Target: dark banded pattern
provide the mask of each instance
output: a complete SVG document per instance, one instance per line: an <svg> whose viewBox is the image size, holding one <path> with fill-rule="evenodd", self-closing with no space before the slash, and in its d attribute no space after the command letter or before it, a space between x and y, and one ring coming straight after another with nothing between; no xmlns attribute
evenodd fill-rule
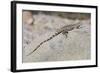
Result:
<svg viewBox="0 0 100 73"><path fill-rule="evenodd" d="M50 40L61 33L63 32L59 32L57 33L56 33L49 38L40 43L34 50L27 55L27 56L30 55L38 49L41 45Z"/></svg>
<svg viewBox="0 0 100 73"><path fill-rule="evenodd" d="M80 22L76 24L68 25L61 28L58 32L56 32L55 34L50 37L39 44L33 51L29 53L27 56L31 55L34 52L43 44L52 39L53 38L61 33L65 34L64 33L68 33L68 31L70 31L73 30L74 28L77 28L77 29L80 27ZM78 28L77 27L78 27Z"/></svg>

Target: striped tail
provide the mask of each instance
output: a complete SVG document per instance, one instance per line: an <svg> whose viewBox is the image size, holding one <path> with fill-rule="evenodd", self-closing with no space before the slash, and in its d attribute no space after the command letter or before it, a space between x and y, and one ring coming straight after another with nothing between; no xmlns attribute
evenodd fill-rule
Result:
<svg viewBox="0 0 100 73"><path fill-rule="evenodd" d="M40 46L53 38L61 33L63 31L59 31L61 32L58 32L53 35L49 38L40 43L34 50L27 55L28 57L30 55L37 50Z"/></svg>

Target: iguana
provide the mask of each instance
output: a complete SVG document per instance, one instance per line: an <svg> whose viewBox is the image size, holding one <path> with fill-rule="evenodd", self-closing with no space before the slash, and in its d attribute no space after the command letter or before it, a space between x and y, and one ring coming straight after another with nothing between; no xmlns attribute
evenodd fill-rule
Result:
<svg viewBox="0 0 100 73"><path fill-rule="evenodd" d="M75 28L79 29L80 25L80 22L77 22L79 23L67 25L59 29L58 30L55 34L50 37L42 42L32 51L26 56L28 56L32 54L34 52L43 44L55 37L61 33L65 35L66 32L68 35L68 31L70 31L74 29ZM66 36L67 36L67 35L66 34Z"/></svg>

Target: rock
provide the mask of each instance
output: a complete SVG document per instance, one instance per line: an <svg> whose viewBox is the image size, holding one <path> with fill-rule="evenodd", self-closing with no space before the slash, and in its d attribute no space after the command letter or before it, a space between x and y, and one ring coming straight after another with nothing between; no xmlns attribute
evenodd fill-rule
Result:
<svg viewBox="0 0 100 73"><path fill-rule="evenodd" d="M90 45L91 41L90 43L91 38L90 33L91 28L90 28L91 26L90 19L87 19L87 17L85 21L85 18L80 20L81 19L76 19L74 20L66 18L63 18L59 16L50 14L50 15L46 13L47 14L43 13L39 13L34 15L33 14L34 19L35 19L33 27L33 32L34 40L32 40L30 45L29 45L25 48L22 50L24 51L23 56L23 62L36 62L53 61L60 61L77 60L85 60L90 59L90 55L91 55L90 51L91 49L90 50L91 43ZM62 34L60 34L49 41L41 45L38 49L38 50L31 54L32 55L26 56L29 52L31 52L38 44L47 39L58 31L56 30L66 25L70 24L74 23L73 24L77 22L78 21L80 21L82 25L81 25L79 29L73 29L73 30L68 32L67 38Z"/></svg>

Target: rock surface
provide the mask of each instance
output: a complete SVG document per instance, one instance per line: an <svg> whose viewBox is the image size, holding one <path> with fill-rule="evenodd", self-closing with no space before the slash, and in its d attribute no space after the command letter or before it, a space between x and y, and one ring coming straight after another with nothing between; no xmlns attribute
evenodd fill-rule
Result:
<svg viewBox="0 0 100 73"><path fill-rule="evenodd" d="M76 60L84 60L92 58L90 57L91 51L90 53L91 49L90 48L91 44L90 46L91 40L90 42L91 38L91 28L90 28L91 26L90 19L82 19L84 20L77 19L71 20L73 19L63 18L59 16L49 15L41 13L37 13L39 14L33 15L33 17L35 20L33 24L33 28L31 33L33 34L33 39L30 44L29 44L24 48L23 49L23 61L24 63L31 62L37 62L54 61L59 61ZM51 36L57 32L57 29L59 29L64 26L66 25L73 24L77 22L79 22L80 20L81 24L80 22L81 25L79 29L73 29L73 30L68 32L67 37L61 33L61 34L58 35L52 39L47 42L43 44L34 52L30 55L28 56L26 55L36 48L39 44L40 43L45 40L49 38ZM24 28L23 31L25 30Z"/></svg>

